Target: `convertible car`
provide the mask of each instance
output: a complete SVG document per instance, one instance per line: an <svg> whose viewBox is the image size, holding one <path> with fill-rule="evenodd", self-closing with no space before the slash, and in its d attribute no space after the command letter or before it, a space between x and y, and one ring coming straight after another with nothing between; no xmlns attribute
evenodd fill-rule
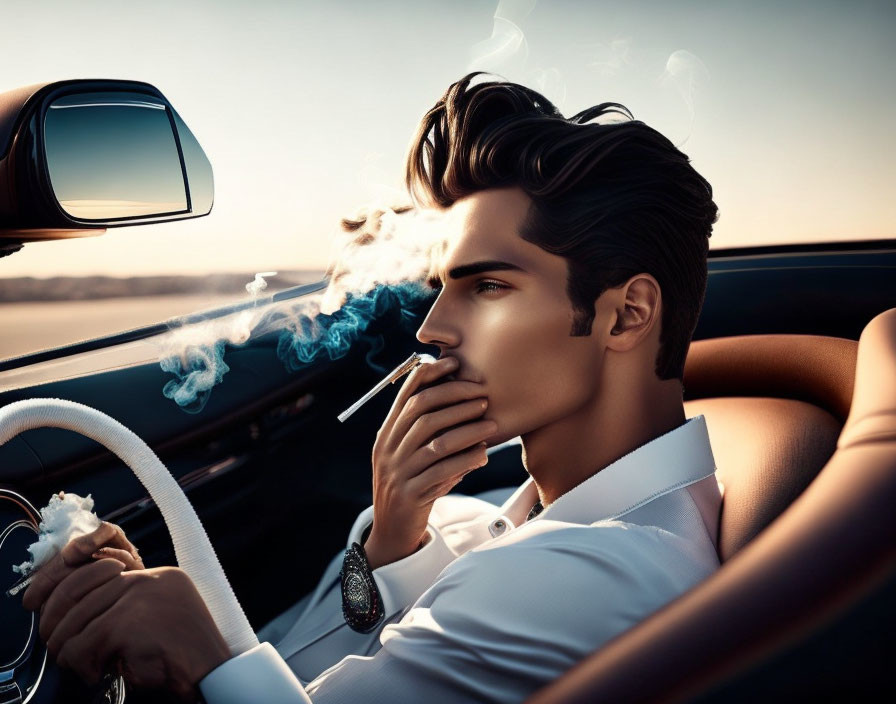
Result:
<svg viewBox="0 0 896 704"><path fill-rule="evenodd" d="M896 690L888 673L896 650L896 520L892 517L896 484L896 240L711 250L707 297L689 354L684 381L687 416L705 415L724 493L720 524L720 569L713 577L617 638L531 698L531 702L697 701L893 700ZM412 304L386 290L377 299L369 323L340 356L310 352L300 364L286 366L278 356L279 334L260 328L244 342L216 346L229 370L224 381L202 397L203 407L185 409L162 392L184 366L159 364L157 340L168 333L239 314L239 305L0 361L0 410L25 399L65 399L100 410L136 433L153 449L185 493L200 518L251 626L259 628L313 588L326 564L341 549L356 515L371 503L370 450L393 395L380 393L345 425L336 416L413 351L428 352L412 336L430 301L423 298ZM171 105L151 85L116 81L67 81L0 95L0 253L10 254L43 238L82 235L100 229L204 215L212 206L211 170L201 149ZM123 527L149 567L177 563L168 530L156 503L121 458L87 436L35 421L28 430L0 441L0 564L20 563L38 523L35 509L59 490L94 496L98 515ZM54 665L36 635L34 619L15 598L0 598L0 702L160 701L160 695L132 691L112 677L91 689ZM154 160L152 179L133 184L113 157L104 165L119 188L92 194L81 190L76 151L63 149L67 141L87 142L138 114L125 133L129 158ZM526 479L518 443L491 448L488 466L467 476L454 490L468 495L518 485ZM282 291L252 303L272 316L325 290L327 280ZM7 590L17 576L0 565L0 581ZM97 110L109 123L97 127ZM175 162L159 157L167 148Z"/></svg>

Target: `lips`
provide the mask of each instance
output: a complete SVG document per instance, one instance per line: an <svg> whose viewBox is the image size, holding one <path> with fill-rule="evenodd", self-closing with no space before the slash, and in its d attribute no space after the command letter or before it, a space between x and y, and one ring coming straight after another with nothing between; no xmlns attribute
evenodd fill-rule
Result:
<svg viewBox="0 0 896 704"><path fill-rule="evenodd" d="M482 383L468 378L455 374L447 375L442 379L445 381L459 381L475 383Z"/></svg>
<svg viewBox="0 0 896 704"><path fill-rule="evenodd" d="M459 367L457 371L450 374L445 375L441 377L442 381L472 381L472 379L468 379L464 377L460 374L460 367L463 367L463 365L458 358ZM444 359L445 357L439 358Z"/></svg>

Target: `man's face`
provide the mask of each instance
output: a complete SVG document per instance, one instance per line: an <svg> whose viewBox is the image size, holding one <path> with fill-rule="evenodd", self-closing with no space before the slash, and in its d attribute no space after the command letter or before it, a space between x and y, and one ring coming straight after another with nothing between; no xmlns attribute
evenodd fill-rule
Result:
<svg viewBox="0 0 896 704"><path fill-rule="evenodd" d="M603 330L600 324L601 308L589 337L570 337L574 311L566 293L567 260L522 239L519 234L532 202L520 188L484 190L459 201L448 210L451 234L442 253L436 257L433 283L444 286L417 335L421 342L440 346L442 356L454 356L461 362L455 378L482 383L490 405L484 417L498 422L497 435L489 440L490 445L536 430L570 415L597 397L603 354Z"/></svg>

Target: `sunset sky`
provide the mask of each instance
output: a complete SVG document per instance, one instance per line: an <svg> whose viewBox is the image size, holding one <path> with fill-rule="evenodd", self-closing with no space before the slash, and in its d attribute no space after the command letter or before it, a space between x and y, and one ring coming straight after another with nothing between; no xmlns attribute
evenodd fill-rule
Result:
<svg viewBox="0 0 896 704"><path fill-rule="evenodd" d="M722 215L711 241L713 247L895 237L896 201L892 196L896 143L896 97L892 76L896 63L896 5L887 1L597 2L570 0L355 2L164 0L142 4L92 0L26 2L1 1L7 20L0 50L0 91L39 82L72 78L121 78L151 82L167 96L198 138L215 169L215 206L209 217L176 223L112 230L98 238L27 245L23 251L0 261L0 277L99 274L121 275L323 268L331 257L337 219L374 199L398 201L405 150L419 118L452 82L471 69L491 70L543 92L567 115L603 101L618 101L671 138L712 183Z"/></svg>

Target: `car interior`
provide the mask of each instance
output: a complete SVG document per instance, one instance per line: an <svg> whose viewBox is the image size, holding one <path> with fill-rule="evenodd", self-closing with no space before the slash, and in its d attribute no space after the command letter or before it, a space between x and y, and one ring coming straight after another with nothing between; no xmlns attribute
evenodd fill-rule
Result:
<svg viewBox="0 0 896 704"><path fill-rule="evenodd" d="M890 508L896 497L896 240L710 250L707 295L687 360L683 383L687 416L705 415L723 492L719 554L723 567L711 578L616 639L535 695L531 702L658 701L779 701L844 692L860 699L894 691L886 676L894 652L896 537ZM57 398L81 403L106 413L143 438L170 471L201 518L225 572L252 626L257 629L313 589L326 564L341 549L356 515L372 502L370 450L394 394L381 393L343 425L336 416L413 351L434 353L413 338L426 310L425 304L410 317L392 308L383 310L342 358L324 356L288 370L277 356L278 335L266 332L224 351L229 371L199 412L187 412L161 393L172 375L161 368L151 342L170 327L195 324L228 311L0 361L0 408L28 398ZM149 567L176 563L169 532L153 499L121 459L93 440L60 428L35 427L0 444L0 561L19 563L36 527L35 509L60 490L94 497L97 515L122 527ZM97 693L41 658L32 623L13 599L1 600L0 701L89 701ZM468 475L453 491L470 495L521 484L527 478L517 443L491 449L489 465ZM263 300L271 309L300 303L326 285L326 281ZM32 654L31 693L9 686Z"/></svg>

